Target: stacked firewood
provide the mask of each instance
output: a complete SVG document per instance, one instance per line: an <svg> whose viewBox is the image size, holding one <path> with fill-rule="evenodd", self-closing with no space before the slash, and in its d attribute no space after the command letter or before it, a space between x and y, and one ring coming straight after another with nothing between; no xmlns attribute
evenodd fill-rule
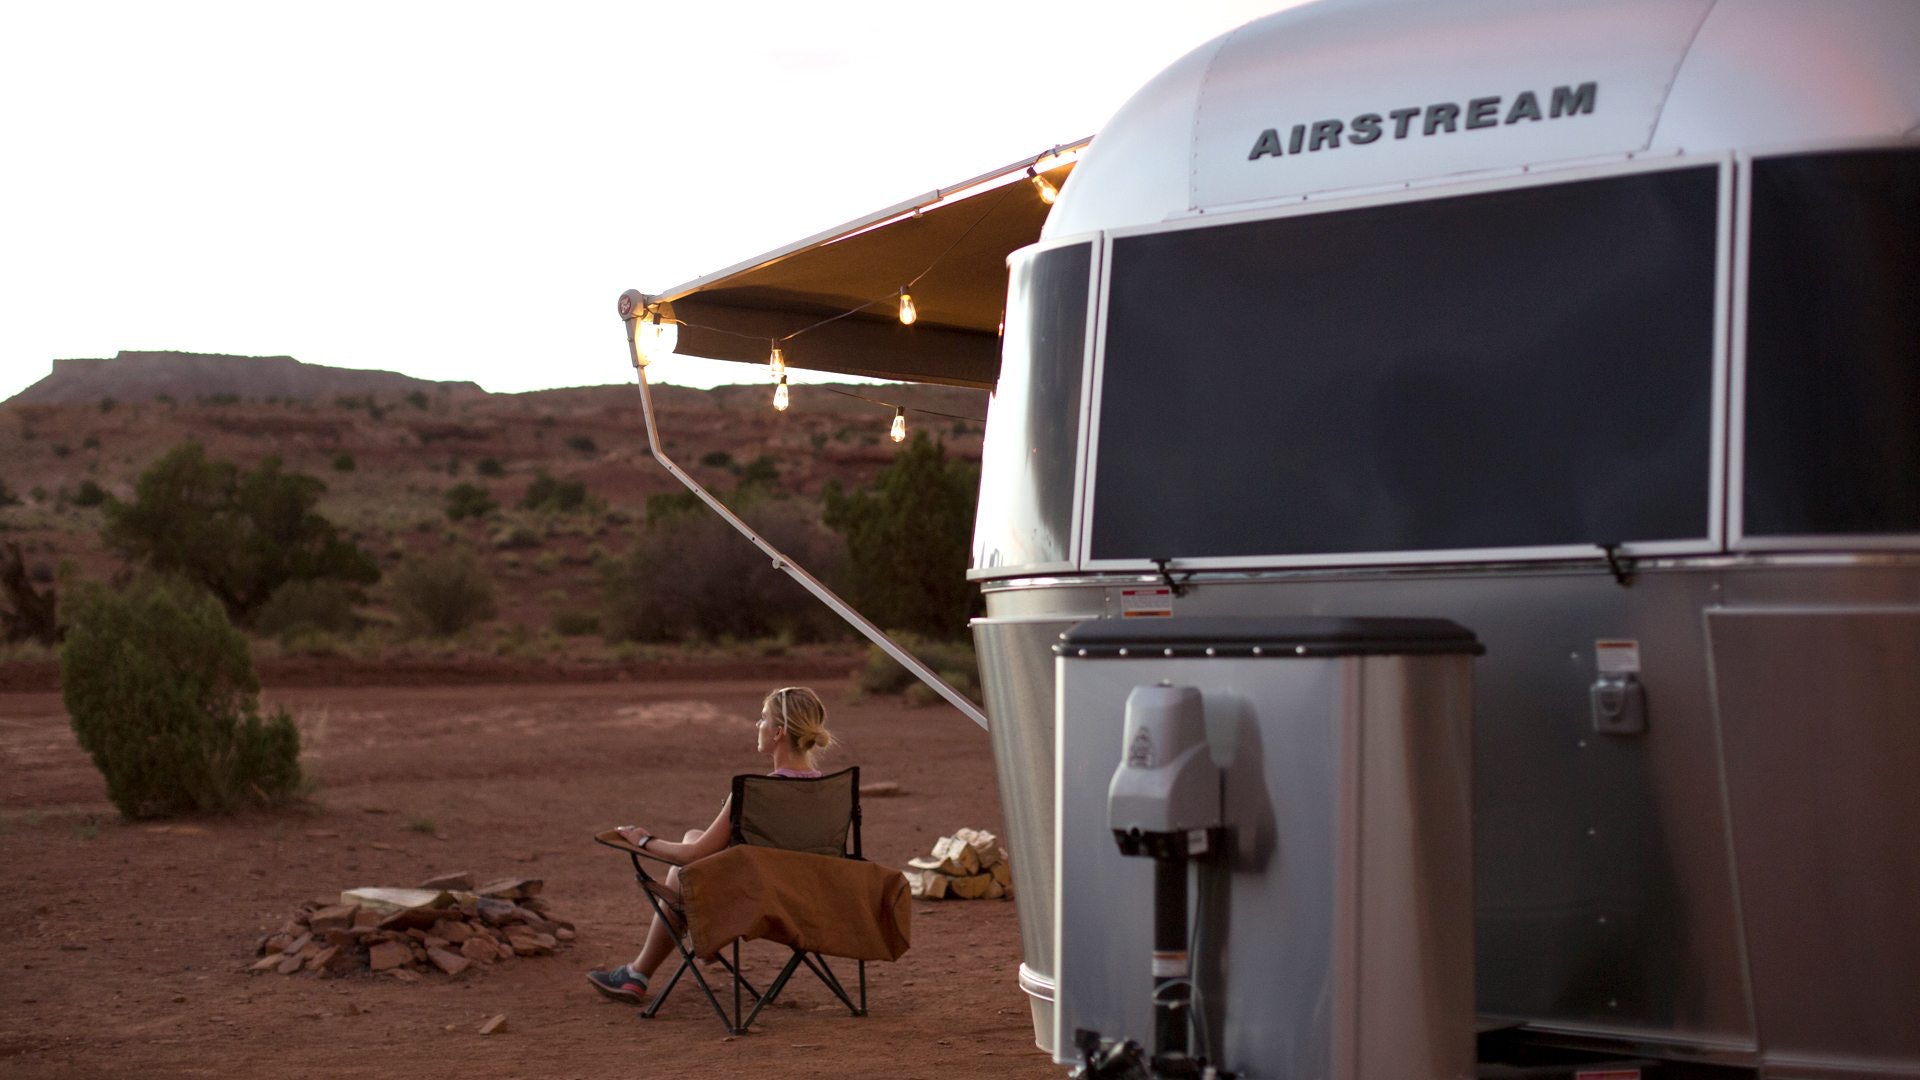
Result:
<svg viewBox="0 0 1920 1080"><path fill-rule="evenodd" d="M933 847L930 855L909 860L905 873L914 897L924 899L1004 899L1013 897L1011 869L1006 852L995 835L984 830L962 829L950 836L942 837Z"/></svg>
<svg viewBox="0 0 1920 1080"><path fill-rule="evenodd" d="M306 901L280 930L260 938L250 971L289 975L305 971L331 977L364 972L389 974L403 981L416 981L432 970L456 977L475 964L490 965L514 958L550 955L575 937L573 923L555 916L540 894L544 883L537 879L503 879L476 886L470 875L460 874L433 879L414 889L360 888L343 891L336 902Z"/></svg>

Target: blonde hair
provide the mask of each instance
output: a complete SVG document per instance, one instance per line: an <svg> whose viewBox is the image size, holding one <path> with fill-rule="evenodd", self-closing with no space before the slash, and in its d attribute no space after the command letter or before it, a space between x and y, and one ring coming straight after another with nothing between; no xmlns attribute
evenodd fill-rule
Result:
<svg viewBox="0 0 1920 1080"><path fill-rule="evenodd" d="M796 686L777 689L767 695L763 703L763 712L779 726L792 747L801 752L826 749L832 745L833 739L826 726L826 708L816 692L809 688Z"/></svg>

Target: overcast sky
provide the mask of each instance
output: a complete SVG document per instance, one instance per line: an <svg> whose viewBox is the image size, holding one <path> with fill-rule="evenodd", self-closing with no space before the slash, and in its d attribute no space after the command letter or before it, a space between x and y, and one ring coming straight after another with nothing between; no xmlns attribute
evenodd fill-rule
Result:
<svg viewBox="0 0 1920 1080"><path fill-rule="evenodd" d="M622 289L661 290L915 195L1095 132L1140 84L1191 48L1285 1L1187 0L1183 3L1082 2L572 3L61 3L12 5L0 41L0 151L6 163L0 225L0 399L45 376L52 358L145 349L293 356L308 362L474 381L495 392L616 382L630 378L615 302ZM661 380L699 385L761 377L749 366L676 360L653 369Z"/></svg>

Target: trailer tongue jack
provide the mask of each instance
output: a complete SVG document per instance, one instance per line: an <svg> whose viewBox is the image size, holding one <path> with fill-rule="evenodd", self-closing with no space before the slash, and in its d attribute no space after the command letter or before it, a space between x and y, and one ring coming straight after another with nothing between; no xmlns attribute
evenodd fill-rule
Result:
<svg viewBox="0 0 1920 1080"><path fill-rule="evenodd" d="M1106 1038L1084 1028L1075 1033L1082 1064L1074 1075L1089 1078L1231 1077L1190 1052L1189 1033L1198 1002L1189 947L1188 864L1224 854L1225 830L1221 822L1221 771L1211 757L1199 689L1162 683L1135 687L1125 703L1124 758L1112 777L1108 795L1109 823L1122 855L1154 859L1154 887L1151 997L1154 1017L1153 1053L1148 1058L1139 1042L1128 1037Z"/></svg>

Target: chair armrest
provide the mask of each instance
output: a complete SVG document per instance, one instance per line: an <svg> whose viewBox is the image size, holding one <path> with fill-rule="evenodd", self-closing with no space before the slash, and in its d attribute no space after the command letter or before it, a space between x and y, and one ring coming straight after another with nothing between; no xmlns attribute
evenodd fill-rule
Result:
<svg viewBox="0 0 1920 1080"><path fill-rule="evenodd" d="M593 838L595 842L618 850L633 856L643 857L668 866L685 866L683 862L667 858L631 843L619 834L618 829L611 829L595 834Z"/></svg>

